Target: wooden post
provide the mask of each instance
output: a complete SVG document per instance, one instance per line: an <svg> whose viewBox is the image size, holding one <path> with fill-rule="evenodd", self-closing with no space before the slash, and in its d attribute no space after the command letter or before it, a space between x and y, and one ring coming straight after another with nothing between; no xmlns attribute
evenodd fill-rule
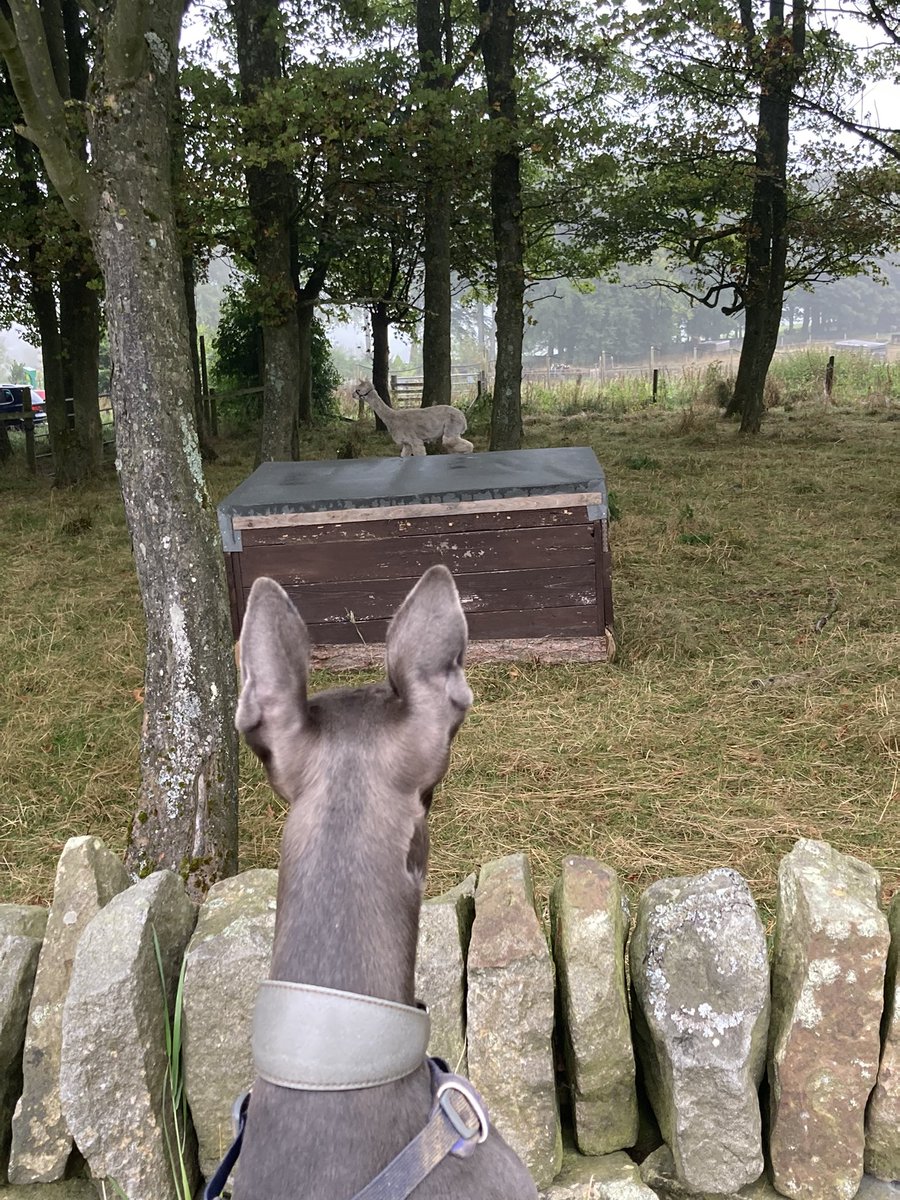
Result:
<svg viewBox="0 0 900 1200"><path fill-rule="evenodd" d="M31 389L28 387L24 389L25 393L23 404L24 427L26 444L26 458L29 472L33 475L37 473L35 441L34 436L34 422L31 393Z"/></svg>
<svg viewBox="0 0 900 1200"><path fill-rule="evenodd" d="M834 372L835 356L831 355L828 360L825 375L825 392L826 398L830 399L832 394L834 378Z"/></svg>
<svg viewBox="0 0 900 1200"><path fill-rule="evenodd" d="M658 390L659 370L654 367L652 377L652 401L655 405L657 401L658 395Z"/></svg>

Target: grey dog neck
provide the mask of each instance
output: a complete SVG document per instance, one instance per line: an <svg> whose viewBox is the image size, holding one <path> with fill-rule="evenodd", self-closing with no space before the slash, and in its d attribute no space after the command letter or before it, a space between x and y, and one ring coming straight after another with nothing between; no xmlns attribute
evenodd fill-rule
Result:
<svg viewBox="0 0 900 1200"><path fill-rule="evenodd" d="M260 987L254 1012L252 1046L256 1070L263 1079L280 1086L303 1090L332 1091L373 1087L405 1077L423 1063L430 1034L430 1019L426 1011L391 1001L312 985L267 979Z"/></svg>

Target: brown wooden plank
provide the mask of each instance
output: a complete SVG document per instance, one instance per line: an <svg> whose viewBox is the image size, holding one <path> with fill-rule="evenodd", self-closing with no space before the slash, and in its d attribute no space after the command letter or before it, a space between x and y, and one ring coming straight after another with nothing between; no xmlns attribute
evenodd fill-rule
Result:
<svg viewBox="0 0 900 1200"><path fill-rule="evenodd" d="M588 522L586 506L480 512L410 518L394 518L375 521L274 527L241 530L242 545L246 549L261 545L315 545L323 541L340 541L377 540L387 537L399 537L489 530L584 524Z"/></svg>
<svg viewBox="0 0 900 1200"><path fill-rule="evenodd" d="M597 570L597 588L598 598L602 608L602 626L599 632L612 629L614 624L612 589L612 559L609 541L609 524L607 520L602 520L595 523L596 532Z"/></svg>
<svg viewBox="0 0 900 1200"><path fill-rule="evenodd" d="M483 639L532 638L551 636L559 638L596 636L596 605L565 608L545 608L531 611L481 612L467 614L470 641ZM384 641L388 624L388 620L375 620L352 623L348 621L308 625L310 637L314 644L365 644Z"/></svg>
<svg viewBox="0 0 900 1200"><path fill-rule="evenodd" d="M601 492L579 492L445 502L396 504L389 507L360 508L257 514L234 514L231 519L234 530L243 530L324 524L344 524L350 522L382 521L387 511L396 519L454 515L468 513L532 510L573 507L601 504L605 501Z"/></svg>
<svg viewBox="0 0 900 1200"><path fill-rule="evenodd" d="M229 596L229 602L233 636L238 637L242 623L245 607L245 594L241 580L241 553L226 552L224 557Z"/></svg>
<svg viewBox="0 0 900 1200"><path fill-rule="evenodd" d="M594 564L594 546L589 525L574 525L523 530L494 530L456 536L452 534L383 539L375 542L365 541L349 545L327 541L305 551L289 546L260 546L242 551L242 577L245 590L260 576L270 576L287 588L306 583L331 583L356 580L395 579L415 580L431 565L442 562L456 575L501 570L547 568Z"/></svg>
<svg viewBox="0 0 900 1200"><path fill-rule="evenodd" d="M455 575L455 579L465 612L526 610L543 606L561 608L585 606L596 603L595 573L591 564L549 569L488 572ZM318 624L347 622L350 612L356 621L390 618L410 591L410 579L339 582L287 587L288 594L308 623Z"/></svg>
<svg viewBox="0 0 900 1200"><path fill-rule="evenodd" d="M513 639L488 639L470 643L466 657L467 667L483 663L526 661L543 665L577 662L592 663L606 663L612 661L616 649L612 637L589 636L585 637L557 638L549 637ZM353 644L313 646L311 652L311 663L314 668L335 671L357 671L374 667L383 667L385 651L384 643L361 644Z"/></svg>

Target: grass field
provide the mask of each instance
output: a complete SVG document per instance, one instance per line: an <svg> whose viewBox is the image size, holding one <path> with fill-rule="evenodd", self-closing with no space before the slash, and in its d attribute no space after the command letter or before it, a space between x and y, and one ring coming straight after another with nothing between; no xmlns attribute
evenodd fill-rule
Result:
<svg viewBox="0 0 900 1200"><path fill-rule="evenodd" d="M799 836L823 838L880 868L888 894L900 887L898 551L900 414L895 397L862 385L827 408L786 380L759 439L744 440L693 389L648 409L638 396L530 395L526 445L592 445L604 465L619 517L611 527L618 654L612 666L484 666L469 672L477 702L456 743L451 771L433 807L430 891L440 891L488 858L527 847L543 897L565 853L593 854L620 870L633 894L655 878L729 864L743 873L770 914L778 860ZM14 470L0 477L0 900L47 901L56 859L66 837L91 831L121 850L136 795L142 676L143 632L127 534L114 480L76 494L60 494ZM282 807L245 752L241 802L241 866L276 865ZM226 441L208 479L218 499L250 470L250 448ZM331 457L348 438L349 425L340 424L318 432L306 452ZM389 443L368 432L351 435L371 453L390 453ZM819 634L815 622L834 609Z"/></svg>

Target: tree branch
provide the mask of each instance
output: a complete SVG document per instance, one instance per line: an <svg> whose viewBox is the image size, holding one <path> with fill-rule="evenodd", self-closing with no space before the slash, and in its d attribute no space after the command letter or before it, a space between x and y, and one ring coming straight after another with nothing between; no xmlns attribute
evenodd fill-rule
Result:
<svg viewBox="0 0 900 1200"><path fill-rule="evenodd" d="M23 0L3 0L0 10L0 53L6 62L9 76L26 124L17 131L36 145L41 153L47 173L71 216L87 229L94 200L93 188L86 166L70 143L67 133L65 106L56 82L39 10L36 4Z"/></svg>

